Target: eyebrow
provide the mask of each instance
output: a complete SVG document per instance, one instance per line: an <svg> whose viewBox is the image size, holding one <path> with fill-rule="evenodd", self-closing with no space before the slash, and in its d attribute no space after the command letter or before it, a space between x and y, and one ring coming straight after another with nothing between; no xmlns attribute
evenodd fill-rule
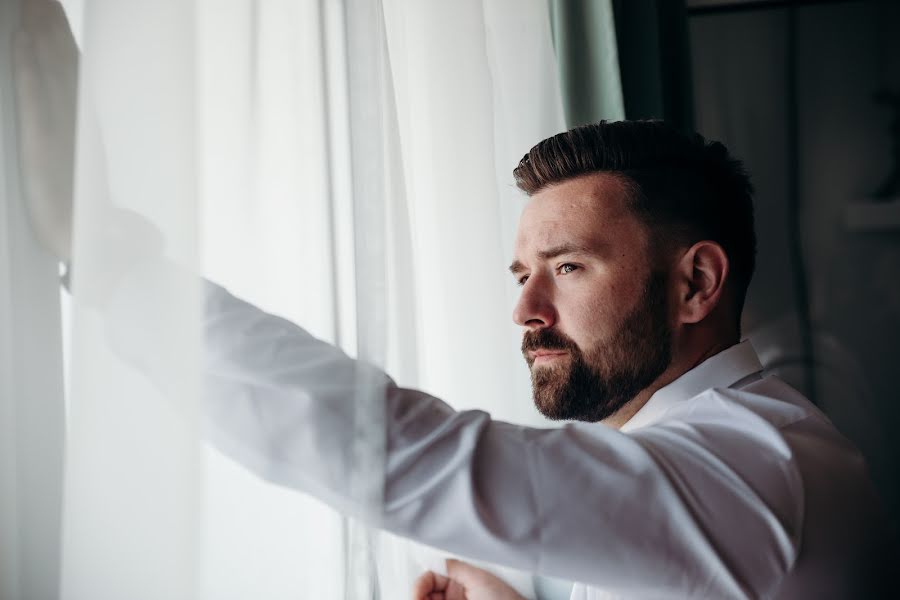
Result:
<svg viewBox="0 0 900 600"><path fill-rule="evenodd" d="M573 254L596 254L596 251L586 246L577 244L568 243L558 245L542 251L538 252L538 257L542 260L548 260L562 255ZM514 275L520 273L526 269L525 265L517 259L509 265L509 271Z"/></svg>

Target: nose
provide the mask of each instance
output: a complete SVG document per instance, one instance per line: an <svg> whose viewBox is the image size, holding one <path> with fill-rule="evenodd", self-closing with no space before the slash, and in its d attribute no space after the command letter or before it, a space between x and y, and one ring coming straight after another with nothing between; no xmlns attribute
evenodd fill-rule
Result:
<svg viewBox="0 0 900 600"><path fill-rule="evenodd" d="M552 291L548 282L539 274L534 274L525 281L521 294L513 312L513 319L515 323L523 327L533 330L552 327L557 322L557 314L552 299Z"/></svg>

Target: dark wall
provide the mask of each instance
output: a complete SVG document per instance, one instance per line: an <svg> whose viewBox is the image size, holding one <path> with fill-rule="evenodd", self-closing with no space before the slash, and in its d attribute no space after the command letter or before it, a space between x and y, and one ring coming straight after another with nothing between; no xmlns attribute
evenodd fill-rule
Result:
<svg viewBox="0 0 900 600"><path fill-rule="evenodd" d="M846 214L851 203L866 202L891 171L891 111L872 102L873 92L886 85L900 93L900 3L874 0L823 3L795 7L793 26L786 7L688 17L696 129L711 138L723 141L749 167L757 189L758 270L748 298L744 328L764 360L799 388L809 387L804 372L803 318L796 307L801 278L807 283L815 365L815 395L820 406L866 454L875 479L896 521L900 513L897 467L900 462L900 386L900 221L877 231L852 230ZM799 237L804 270L791 261L792 244ZM799 204L798 227L789 226L793 189ZM791 131L796 132L796 153L790 153ZM796 188L791 183L791 172L796 173Z"/></svg>

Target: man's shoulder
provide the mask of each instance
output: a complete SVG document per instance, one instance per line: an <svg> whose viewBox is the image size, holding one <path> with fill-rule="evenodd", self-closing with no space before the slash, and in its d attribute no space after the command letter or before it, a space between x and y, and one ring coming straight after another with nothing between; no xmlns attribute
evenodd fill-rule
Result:
<svg viewBox="0 0 900 600"><path fill-rule="evenodd" d="M744 429L755 424L762 424L779 430L808 419L827 424L829 419L798 391L774 375L763 375L752 382L738 388L710 387L689 398L669 404L652 425L665 426L680 423L719 425L726 428Z"/></svg>
<svg viewBox="0 0 900 600"><path fill-rule="evenodd" d="M673 404L655 425L662 428L689 432L688 436L697 439L715 453L734 454L727 449L734 449L742 462L753 462L747 454L749 447L759 451L758 458L774 454L782 455L783 459L808 469L824 463L840 464L856 474L865 477L865 462L858 448L833 425L829 418L800 392L776 376L765 375L740 388L710 388L682 402Z"/></svg>
<svg viewBox="0 0 900 600"><path fill-rule="evenodd" d="M764 375L754 381L739 388L709 388L687 399L672 403L664 409L654 422L630 433L646 439L669 436L682 437L706 447L715 454L734 454L728 450L733 449L744 461L750 458L747 454L749 448L754 448L759 456L775 453L790 461L796 460L798 454L819 453L823 456L839 454L859 460L859 451L831 422L827 416L797 390L776 376Z"/></svg>

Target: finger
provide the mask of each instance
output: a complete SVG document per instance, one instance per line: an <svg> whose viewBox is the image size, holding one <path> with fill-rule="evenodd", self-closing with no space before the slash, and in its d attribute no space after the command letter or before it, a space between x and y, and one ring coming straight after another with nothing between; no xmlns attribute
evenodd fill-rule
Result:
<svg viewBox="0 0 900 600"><path fill-rule="evenodd" d="M481 588L487 585L494 585L497 583L505 584L490 572L460 560L450 559L446 561L448 576L453 580L457 582L466 588Z"/></svg>
<svg viewBox="0 0 900 600"><path fill-rule="evenodd" d="M453 579L450 579L445 593L445 600L468 600L467 596L466 589L461 583Z"/></svg>
<svg viewBox="0 0 900 600"><path fill-rule="evenodd" d="M434 588L434 575L432 572L428 571L417 578L413 587L413 600L426 600L432 592Z"/></svg>
<svg viewBox="0 0 900 600"><path fill-rule="evenodd" d="M472 566L463 561L456 559L448 558L445 562L446 567L448 571L448 575L452 577L453 575L452 571L457 571L465 569L465 567Z"/></svg>
<svg viewBox="0 0 900 600"><path fill-rule="evenodd" d="M481 572L481 570L466 562L455 559L447 559L446 564L447 572L449 577L465 584L477 573Z"/></svg>
<svg viewBox="0 0 900 600"><path fill-rule="evenodd" d="M429 571L420 576L415 582L413 590L413 596L414 600L436 600L443 597L443 593L448 586L449 582L448 577Z"/></svg>

